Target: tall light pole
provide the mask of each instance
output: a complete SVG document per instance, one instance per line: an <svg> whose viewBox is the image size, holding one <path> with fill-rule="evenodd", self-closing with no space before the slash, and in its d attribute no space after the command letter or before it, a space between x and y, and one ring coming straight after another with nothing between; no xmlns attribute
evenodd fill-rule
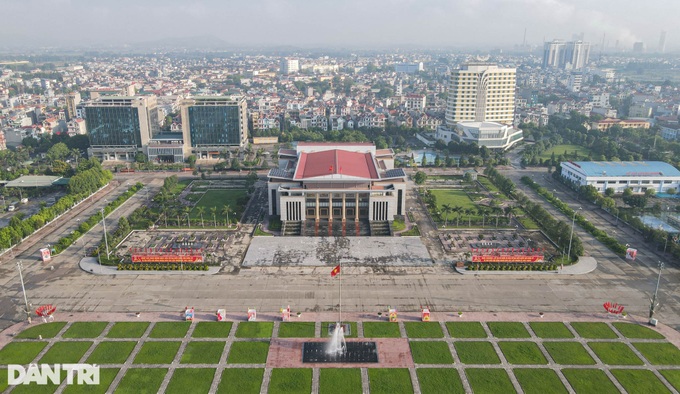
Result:
<svg viewBox="0 0 680 394"><path fill-rule="evenodd" d="M106 247L107 255L107 259L108 259L110 254L109 251L108 243L107 238L107 232L105 223L104 208L101 208L102 222L104 230L105 243Z"/></svg>
<svg viewBox="0 0 680 394"><path fill-rule="evenodd" d="M652 319L655 312L655 310L658 306L657 297L660 284L661 273L664 267L664 263L663 263L659 261L659 270L658 275L657 282L654 294L651 300L649 317L651 324L651 319Z"/></svg>
<svg viewBox="0 0 680 394"><path fill-rule="evenodd" d="M25 303L25 311L27 315L27 319L29 324L31 323L31 319L29 305L26 294L25 287L23 279L22 270L23 266L22 265L22 261L18 261L16 264L19 272L21 287L22 287L22 291Z"/></svg>
<svg viewBox="0 0 680 394"><path fill-rule="evenodd" d="M572 244L573 236L575 221L575 217L578 211L579 211L583 208L579 207L578 210L574 210L574 212L572 220L572 226L571 231L569 244L568 253L567 258L568 256L569 261L571 261L571 253L570 255Z"/></svg>

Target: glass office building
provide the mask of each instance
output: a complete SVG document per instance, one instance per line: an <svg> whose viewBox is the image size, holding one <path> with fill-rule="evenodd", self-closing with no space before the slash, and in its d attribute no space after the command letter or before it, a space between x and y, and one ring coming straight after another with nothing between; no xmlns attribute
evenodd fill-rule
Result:
<svg viewBox="0 0 680 394"><path fill-rule="evenodd" d="M239 112L239 106L231 105L233 106L190 106L188 110L189 117L188 118L190 139L192 146L208 146L239 145L241 140L241 132Z"/></svg>
<svg viewBox="0 0 680 394"><path fill-rule="evenodd" d="M140 131L140 126L138 108L128 107L86 107L85 110L87 122L87 127L91 146L128 146L133 145L137 147L142 147Z"/></svg>

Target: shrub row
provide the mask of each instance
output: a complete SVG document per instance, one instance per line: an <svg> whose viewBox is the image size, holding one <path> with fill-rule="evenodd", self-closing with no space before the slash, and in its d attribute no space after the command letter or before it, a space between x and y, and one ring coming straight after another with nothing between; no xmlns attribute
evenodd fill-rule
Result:
<svg viewBox="0 0 680 394"><path fill-rule="evenodd" d="M121 263L116 267L120 270L148 271L177 271L181 270L188 271L208 271L208 264L183 264L183 265L171 263L159 264L134 264L130 263L126 264Z"/></svg>
<svg viewBox="0 0 680 394"><path fill-rule="evenodd" d="M477 264L479 263L468 264L467 269L470 270L499 271L553 271L557 269L557 264L517 264L509 263L505 264L501 263L487 263Z"/></svg>

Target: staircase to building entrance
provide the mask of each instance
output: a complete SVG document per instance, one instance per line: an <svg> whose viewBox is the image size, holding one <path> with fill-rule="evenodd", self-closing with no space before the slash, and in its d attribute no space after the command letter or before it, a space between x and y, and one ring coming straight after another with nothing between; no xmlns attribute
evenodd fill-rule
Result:
<svg viewBox="0 0 680 394"><path fill-rule="evenodd" d="M307 236L332 236L336 237L363 236L371 236L369 222L365 220L361 220L357 222L350 220L343 223L341 220L335 220L331 222L322 219L317 222L312 219L305 222L301 232L302 235Z"/></svg>
<svg viewBox="0 0 680 394"><path fill-rule="evenodd" d="M390 223L387 221L370 221L370 236L391 236L392 234Z"/></svg>
<svg viewBox="0 0 680 394"><path fill-rule="evenodd" d="M283 223L282 234L284 236L297 236L301 235L302 222L298 221L287 221Z"/></svg>

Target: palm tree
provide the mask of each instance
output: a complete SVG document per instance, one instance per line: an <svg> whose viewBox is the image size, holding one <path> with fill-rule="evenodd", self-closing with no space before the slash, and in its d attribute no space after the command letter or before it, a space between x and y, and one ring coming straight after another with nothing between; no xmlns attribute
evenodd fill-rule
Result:
<svg viewBox="0 0 680 394"><path fill-rule="evenodd" d="M442 211L444 212L445 216L445 223L444 227L447 227L448 221L448 216L453 210L452 206L449 204L443 204L442 207Z"/></svg>
<svg viewBox="0 0 680 394"><path fill-rule="evenodd" d="M482 228L484 228L485 224L485 218L487 211L487 209L486 208L482 206L478 206L476 209L478 214L483 217L483 223Z"/></svg>
<svg viewBox="0 0 680 394"><path fill-rule="evenodd" d="M204 226L205 228L204 223L203 215L205 211L205 207L203 206L199 206L198 208L197 206L197 211L201 218L201 222L203 228Z"/></svg>
<svg viewBox="0 0 680 394"><path fill-rule="evenodd" d="M495 216L496 222L496 229L498 226L498 219L499 215L503 213L503 210L499 207L493 207L492 210L493 215Z"/></svg>
<svg viewBox="0 0 680 394"><path fill-rule="evenodd" d="M185 206L182 210L182 211L187 217L187 222L189 228L190 226L190 222L189 213L191 212L191 208Z"/></svg>
<svg viewBox="0 0 680 394"><path fill-rule="evenodd" d="M459 206L456 206L452 208L452 213L454 213L457 215L456 226L457 228L459 224L460 215L463 208Z"/></svg>
<svg viewBox="0 0 680 394"><path fill-rule="evenodd" d="M222 209L220 213L223 215L225 215L227 218L227 225L229 228L230 224L229 217L229 213L232 212L232 211L229 205L227 204L225 204Z"/></svg>
<svg viewBox="0 0 680 394"><path fill-rule="evenodd" d="M474 209L470 208L466 208L465 210L464 208L464 212L468 218L468 227L471 227L471 216L474 212Z"/></svg>
<svg viewBox="0 0 680 394"><path fill-rule="evenodd" d="M216 218L217 208L213 206L213 207L210 208L210 211L213 216L214 220L214 227L217 227L216 222Z"/></svg>

